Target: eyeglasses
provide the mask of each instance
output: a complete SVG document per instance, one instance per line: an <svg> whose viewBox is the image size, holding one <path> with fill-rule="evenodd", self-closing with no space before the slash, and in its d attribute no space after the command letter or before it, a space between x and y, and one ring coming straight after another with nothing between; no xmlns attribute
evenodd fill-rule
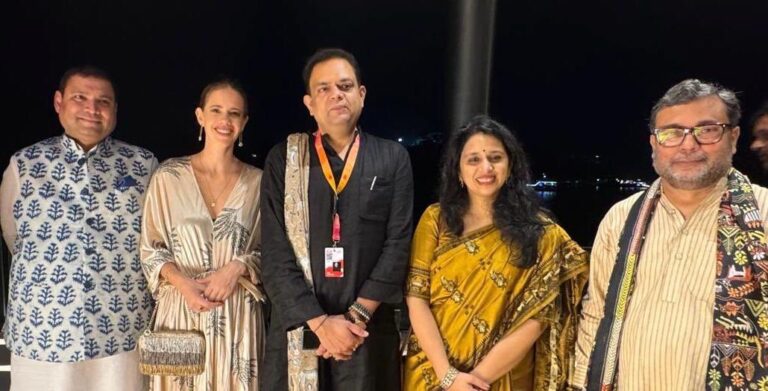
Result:
<svg viewBox="0 0 768 391"><path fill-rule="evenodd" d="M717 123L697 126L690 128L675 128L653 129L652 132L655 136L658 143L665 147L675 147L681 145L685 139L686 135L691 134L698 143L703 145L710 144L714 144L718 142L722 139L725 130L729 128L733 128L732 124Z"/></svg>

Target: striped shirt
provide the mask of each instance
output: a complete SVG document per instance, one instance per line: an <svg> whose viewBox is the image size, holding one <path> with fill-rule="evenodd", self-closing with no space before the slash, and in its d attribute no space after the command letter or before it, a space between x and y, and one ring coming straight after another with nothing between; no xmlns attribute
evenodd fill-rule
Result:
<svg viewBox="0 0 768 391"><path fill-rule="evenodd" d="M623 329L619 354L618 389L623 391L644 390L700 390L705 388L706 370L712 336L717 236L717 218L720 198L725 190L726 181L724 177L690 217L686 220L663 194L648 229L636 276L636 283ZM594 343L594 337L604 312L604 302L612 269L616 259L620 235L632 206L642 193L638 193L614 205L600 224L591 255L591 266L588 294L584 301L576 349L575 369L571 385L585 385L589 359ZM765 225L768 226L768 189L753 184L754 194Z"/></svg>

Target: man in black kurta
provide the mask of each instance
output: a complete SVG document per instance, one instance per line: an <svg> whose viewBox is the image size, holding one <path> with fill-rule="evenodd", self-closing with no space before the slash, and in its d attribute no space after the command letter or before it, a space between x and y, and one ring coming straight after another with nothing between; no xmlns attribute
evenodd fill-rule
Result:
<svg viewBox="0 0 768 391"><path fill-rule="evenodd" d="M359 136L359 150L347 185L338 197L337 208L341 223L341 239L337 246L344 248L344 277L338 278L325 276L325 249L332 246L332 231L334 192L324 176L315 148L310 145L309 192L309 251L314 289L308 288L287 235L284 215L286 142L276 145L268 154L262 184L262 214L263 282L272 303L271 321L268 332L266 353L260 375L262 390L287 390L286 331L307 323L314 330L344 321L337 317L322 323L323 316L345 314L354 302L363 302L373 313L370 321L365 327L369 334L349 357L321 358L318 372L320 390L400 390L400 358L398 352L399 339L394 317L394 308L402 299L402 288L407 268L412 219L413 183L409 157L402 145L356 130L362 99L356 114L355 97L344 97L350 87L344 84L344 74L337 82L332 69L329 90L341 89L328 99L332 120L334 113L342 113L340 119L349 121L349 145ZM334 122L322 117L320 105L307 103L311 114L317 119L323 140L322 144L337 184L340 179L349 147L340 150L332 145L343 132L331 133ZM312 95L309 82L315 75L313 68L334 61L344 61L355 74L346 79L359 79L354 59L347 52L319 51L308 63L308 95ZM348 106L352 116L344 116L344 110L335 109L337 105Z"/></svg>

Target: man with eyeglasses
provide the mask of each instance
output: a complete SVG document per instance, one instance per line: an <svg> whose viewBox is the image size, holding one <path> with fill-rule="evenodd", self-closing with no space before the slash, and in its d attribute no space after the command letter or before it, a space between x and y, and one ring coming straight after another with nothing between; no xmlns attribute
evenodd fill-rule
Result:
<svg viewBox="0 0 768 391"><path fill-rule="evenodd" d="M576 370L571 383L574 388L593 390L750 390L768 387L768 253L765 230L768 208L768 190L750 183L749 179L731 166L739 135L740 105L734 93L716 84L690 79L671 87L652 109L650 122L653 165L659 177L648 189L614 205L601 222L592 250L589 289L584 301L576 350Z"/></svg>

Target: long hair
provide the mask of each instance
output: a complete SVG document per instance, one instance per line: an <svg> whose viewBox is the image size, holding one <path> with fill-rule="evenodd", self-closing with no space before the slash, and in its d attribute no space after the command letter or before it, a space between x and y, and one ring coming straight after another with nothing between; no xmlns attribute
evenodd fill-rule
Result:
<svg viewBox="0 0 768 391"><path fill-rule="evenodd" d="M458 237L464 230L463 218L469 208L469 198L467 190L459 183L461 154L468 139L475 134L486 134L494 137L502 143L509 159L509 178L501 188L493 204L493 223L501 232L503 240L510 246L519 246L521 253L517 266L528 268L535 263L538 243L546 224L541 215L542 211L535 193L527 185L530 180L529 165L521 145L509 129L484 114L473 118L450 137L444 153L441 172L440 203L442 219L450 232Z"/></svg>

